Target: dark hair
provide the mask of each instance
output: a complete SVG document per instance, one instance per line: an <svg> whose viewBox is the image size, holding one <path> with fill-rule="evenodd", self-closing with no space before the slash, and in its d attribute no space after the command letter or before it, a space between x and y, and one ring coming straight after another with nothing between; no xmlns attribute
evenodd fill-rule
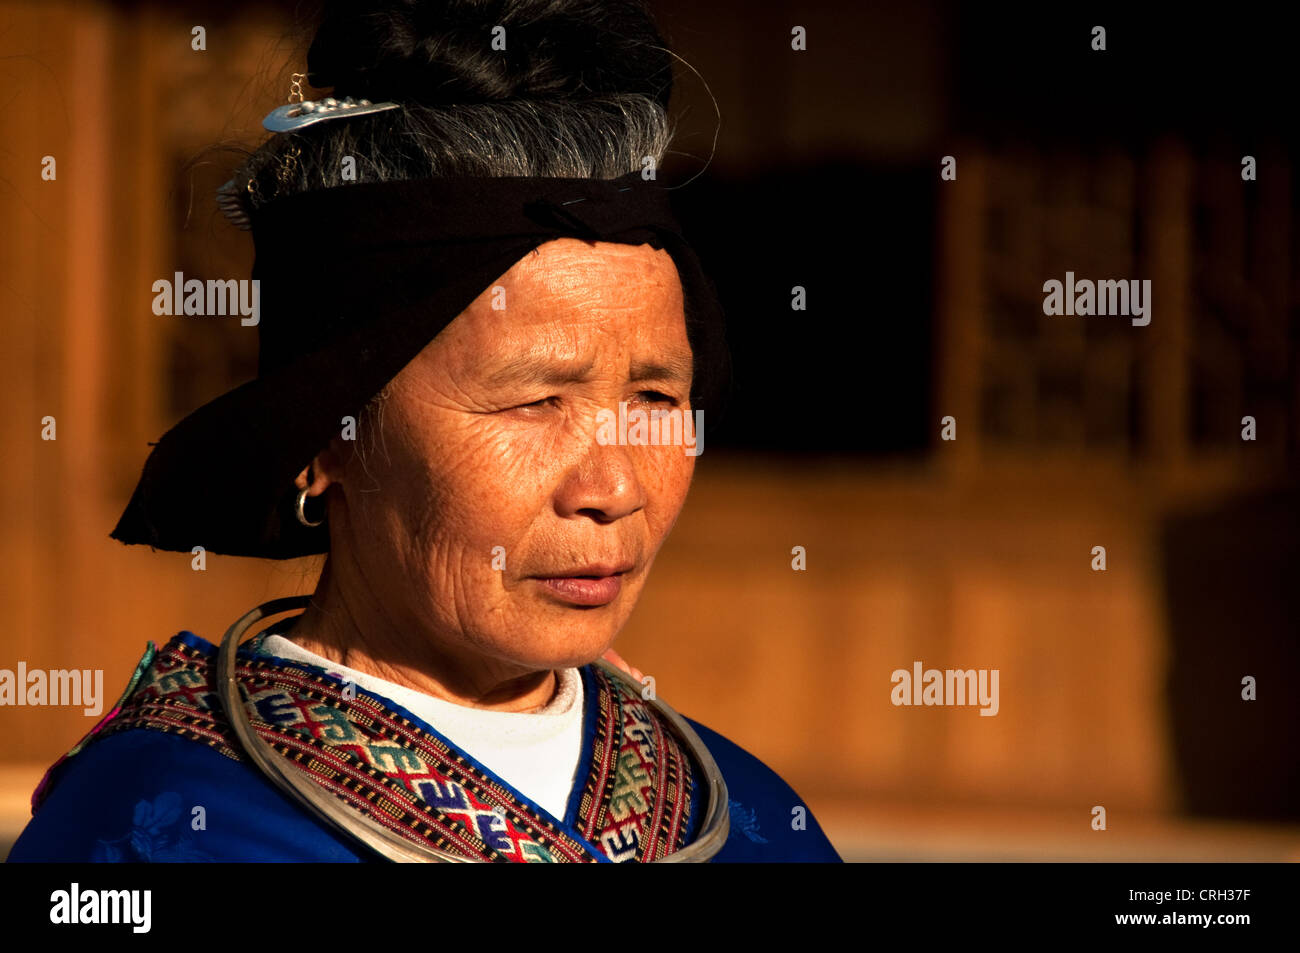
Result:
<svg viewBox="0 0 1300 953"><path fill-rule="evenodd" d="M296 133L276 135L255 151L232 182L241 201L253 207L296 192L347 185L340 176L344 156L354 159L356 182L381 181L448 175L481 175L613 178L661 161L672 135L666 109L672 86L671 56L642 0L390 0L374 2L331 0L323 6L321 21L307 55L308 82L336 97L400 102L406 108L309 126Z"/></svg>
<svg viewBox="0 0 1300 953"><path fill-rule="evenodd" d="M309 81L316 87L332 86L339 96L419 103L430 106L529 99L552 100L638 95L650 97L666 110L672 83L670 58L644 4L638 0L464 0L435 3L402 0L384 4L330 3L308 55ZM493 49L492 39L499 27L505 48Z"/></svg>

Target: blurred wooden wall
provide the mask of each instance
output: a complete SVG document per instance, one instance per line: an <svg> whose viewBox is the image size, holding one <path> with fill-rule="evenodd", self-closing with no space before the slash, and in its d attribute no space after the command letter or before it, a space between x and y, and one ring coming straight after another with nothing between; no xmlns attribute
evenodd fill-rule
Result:
<svg viewBox="0 0 1300 953"><path fill-rule="evenodd" d="M107 538L144 464L149 443L175 422L169 376L176 324L152 313L152 284L178 267L178 228L213 218L212 194L186 196L178 169L217 139L255 130L230 102L270 61L287 68L287 55L275 53L283 27L254 14L242 16L238 27L210 20L207 53L190 49L191 22L146 5L118 11L99 3L0 3L0 82L6 90L0 195L0 311L4 340L0 389L6 410L0 425L8 478L0 483L0 601L7 615L0 668L103 668L111 706L148 639L164 640L183 627L202 626L208 636L216 621L195 618L195 606L221 607L211 619L233 612L283 578L303 582L290 569L231 560L202 574L190 570L188 557L126 547ZM3 760L50 762L94 722L75 711L62 709L0 708ZM207 383L206 400L239 381L227 378ZM57 440L42 440L42 419L55 419ZM42 179L43 157L55 159L55 179ZM192 221L176 218L193 201Z"/></svg>
<svg viewBox="0 0 1300 953"><path fill-rule="evenodd" d="M993 803L1037 808L1110 802L1135 811L1162 811L1173 807L1164 738L1161 680L1165 650L1148 533L1138 499L1118 480L1098 482L1058 476L1050 490L1023 477L959 486L931 468L877 469L797 465L763 469L716 460L707 463L623 640L626 655L655 677L662 697L760 752L808 797L940 803ZM1000 712L989 718L974 708L894 707L890 674L919 660L927 668L1000 669ZM1090 571L1090 549L1106 544L1111 566L1105 574ZM807 548L807 571L792 570L791 548ZM1073 481L1076 499L1062 501Z"/></svg>

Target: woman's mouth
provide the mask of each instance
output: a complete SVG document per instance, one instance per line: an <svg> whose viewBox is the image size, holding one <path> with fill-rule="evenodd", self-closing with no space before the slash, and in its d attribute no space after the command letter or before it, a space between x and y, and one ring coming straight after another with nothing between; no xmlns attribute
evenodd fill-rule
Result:
<svg viewBox="0 0 1300 953"><path fill-rule="evenodd" d="M598 606L611 603L621 592L623 572L614 572L606 575L571 575L548 577L537 577L538 581L553 595L565 602L578 606Z"/></svg>

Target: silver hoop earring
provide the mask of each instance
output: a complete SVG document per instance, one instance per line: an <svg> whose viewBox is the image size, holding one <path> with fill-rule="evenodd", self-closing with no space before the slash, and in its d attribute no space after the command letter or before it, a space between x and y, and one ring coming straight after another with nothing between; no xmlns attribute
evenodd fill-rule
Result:
<svg viewBox="0 0 1300 953"><path fill-rule="evenodd" d="M296 501L296 512L297 518L302 525L309 528L321 526L324 522L324 517L317 521L313 522L308 520L305 513L305 504L307 497L308 489L304 488L297 494Z"/></svg>

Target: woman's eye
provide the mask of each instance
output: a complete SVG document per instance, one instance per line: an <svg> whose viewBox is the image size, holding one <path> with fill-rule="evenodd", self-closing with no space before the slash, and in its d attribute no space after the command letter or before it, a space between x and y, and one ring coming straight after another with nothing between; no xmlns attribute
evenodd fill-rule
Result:
<svg viewBox="0 0 1300 953"><path fill-rule="evenodd" d="M637 395L641 398L650 403L667 403L675 405L678 403L677 398L657 391L642 391Z"/></svg>
<svg viewBox="0 0 1300 953"><path fill-rule="evenodd" d="M674 406L679 405L679 399L671 395L657 391L650 390L638 392L631 402L637 403L666 404ZM513 410L530 409L544 409L555 406L560 399L558 396L551 396L531 402L515 405L507 409Z"/></svg>
<svg viewBox="0 0 1300 953"><path fill-rule="evenodd" d="M530 408L542 408L549 405L558 398L553 397L548 397L532 402L520 405L515 409Z"/></svg>

